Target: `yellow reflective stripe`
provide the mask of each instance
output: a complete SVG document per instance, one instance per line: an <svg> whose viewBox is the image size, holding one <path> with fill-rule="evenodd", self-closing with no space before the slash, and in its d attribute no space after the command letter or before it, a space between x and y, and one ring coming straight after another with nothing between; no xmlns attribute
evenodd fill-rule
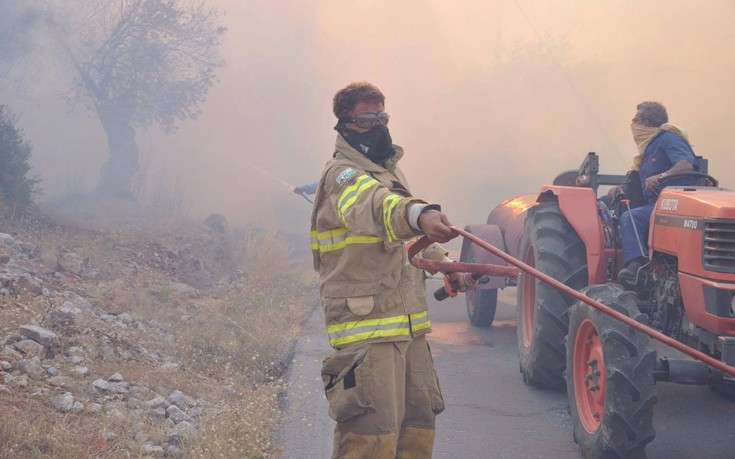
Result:
<svg viewBox="0 0 735 459"><path fill-rule="evenodd" d="M363 236L351 236L353 237L348 237L344 240L340 242L332 244L319 245L317 249L321 252L333 251L335 250L344 249L347 245L354 244L366 244L380 242L384 241L381 237Z"/></svg>
<svg viewBox="0 0 735 459"><path fill-rule="evenodd" d="M414 314L410 314L411 325L412 329L416 331L426 329L431 327L431 323L429 319L426 311Z"/></svg>
<svg viewBox="0 0 735 459"><path fill-rule="evenodd" d="M368 175L365 174L358 176L354 184L345 188L338 199L338 215L342 222L345 223L344 214L355 202L361 193L373 186L378 184L379 182Z"/></svg>
<svg viewBox="0 0 735 459"><path fill-rule="evenodd" d="M408 324L409 318L407 315L402 315L390 317L347 322L329 325L326 332L331 333L359 327L365 327L403 323Z"/></svg>
<svg viewBox="0 0 735 459"><path fill-rule="evenodd" d="M405 315L391 317L347 322L328 326L327 330L331 346L335 346L347 344L368 339L399 336L407 336L410 334L409 323L409 316Z"/></svg>
<svg viewBox="0 0 735 459"><path fill-rule="evenodd" d="M409 314L412 321L421 319L427 317L428 317L428 315L427 311L423 311L421 312Z"/></svg>
<svg viewBox="0 0 735 459"><path fill-rule="evenodd" d="M351 244L366 244L383 242L382 237L359 235L351 232L346 228L339 228L319 233L315 231L311 231L311 241L310 246L312 250L317 250L322 252L331 251L342 249Z"/></svg>
<svg viewBox="0 0 735 459"><path fill-rule="evenodd" d="M340 338L330 339L330 345L335 346L348 344L368 339L386 337L401 336L405 336L409 335L409 331L407 327L406 329L379 330L350 335Z"/></svg>
<svg viewBox="0 0 735 459"><path fill-rule="evenodd" d="M390 194L385 197L382 203L383 211L383 216L385 229L388 236L388 242L394 242L398 241L398 239L393 228L391 224L391 218L392 212L395 207L402 198L401 196L394 194Z"/></svg>
<svg viewBox="0 0 735 459"><path fill-rule="evenodd" d="M399 336L408 336L412 330L415 331L431 328L431 324L426 311L419 313L375 319L371 319L347 322L338 324L328 325L327 330L331 346L335 346L347 344L369 339Z"/></svg>

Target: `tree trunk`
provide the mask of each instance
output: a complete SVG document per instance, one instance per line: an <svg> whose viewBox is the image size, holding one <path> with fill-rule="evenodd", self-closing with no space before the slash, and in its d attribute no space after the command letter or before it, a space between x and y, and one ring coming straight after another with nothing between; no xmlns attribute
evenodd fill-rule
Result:
<svg viewBox="0 0 735 459"><path fill-rule="evenodd" d="M107 137L110 156L107 162L101 167L100 180L95 192L101 196L134 200L135 196L132 191L132 180L139 167L139 149L136 141L135 130L129 122L117 120L108 120L102 119L101 121Z"/></svg>

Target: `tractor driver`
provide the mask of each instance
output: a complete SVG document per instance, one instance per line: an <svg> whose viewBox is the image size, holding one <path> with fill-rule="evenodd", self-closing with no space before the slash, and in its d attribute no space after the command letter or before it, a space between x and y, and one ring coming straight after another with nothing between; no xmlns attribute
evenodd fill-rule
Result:
<svg viewBox="0 0 735 459"><path fill-rule="evenodd" d="M685 130L668 123L668 117L666 109L660 102L645 101L637 105L637 111L631 125L633 137L638 149L638 154L634 157L631 170L638 171L643 194L648 202L642 206L634 208L622 214L620 221L624 263L624 267L619 274L619 282L625 286L634 286L638 269L645 263L648 252L648 234L651 214L662 185L661 180L674 173L698 170L698 163ZM665 185L693 185L695 181L691 176L668 180ZM622 185L611 189L608 195L613 198L622 191Z"/></svg>

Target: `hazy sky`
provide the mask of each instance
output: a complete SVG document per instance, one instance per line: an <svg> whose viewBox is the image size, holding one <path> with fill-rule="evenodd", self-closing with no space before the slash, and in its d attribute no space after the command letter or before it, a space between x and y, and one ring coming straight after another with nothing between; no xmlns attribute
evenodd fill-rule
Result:
<svg viewBox="0 0 735 459"><path fill-rule="evenodd" d="M225 22L229 29L223 54L227 62L197 121L184 122L175 136L139 131L138 139L147 162L146 176L149 183L179 184L192 211L197 217L220 211L233 223L287 227L291 231L308 231L309 205L287 187L316 179L333 150L335 134L331 103L334 92L353 80L370 80L386 93L392 138L407 151L401 164L416 195L442 204L451 221L460 226L484 221L492 207L507 197L536 190L559 172L577 167L589 150L599 153L604 173L624 173L635 151L629 124L639 101L658 100L668 107L671 122L687 129L696 152L710 159L710 171L727 187L735 187L733 173L735 70L735 1L636 0L521 0L479 1L417 0L350 2L331 0L256 1L214 0L210 3L226 11ZM64 87L39 90L23 101L1 92L0 97L15 110L35 148L33 162L44 183L47 197L70 190L92 190L107 151L100 124L79 110L70 114L59 99Z"/></svg>

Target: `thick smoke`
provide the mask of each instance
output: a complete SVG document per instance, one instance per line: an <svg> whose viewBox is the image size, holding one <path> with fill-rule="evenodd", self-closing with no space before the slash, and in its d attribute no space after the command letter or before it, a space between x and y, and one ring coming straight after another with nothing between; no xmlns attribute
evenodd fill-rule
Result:
<svg viewBox="0 0 735 459"><path fill-rule="evenodd" d="M325 161L331 156L334 138L331 98L337 89L354 80L370 80L386 92L392 138L408 152L403 164L416 195L441 203L455 225L483 222L491 208L506 197L537 190L559 172L577 167L588 151L598 152L605 173L624 173L635 150L629 127L637 102L656 99L667 105L672 122L687 129L697 152L709 158L711 171L726 186L735 186L725 172L733 167L732 101L735 91L730 83L735 64L730 58L735 32L727 20L734 14L731 2L707 2L707 7L685 0L638 2L551 2L539 0L465 1L342 2L338 1L249 2L221 0L211 4L226 10L227 41L223 54L227 62L197 121L183 123L177 135L167 137L156 131L140 132L138 137L149 160L145 171L149 180L175 180L194 214L222 213L237 224L279 226L307 234L309 205L288 188L317 178ZM35 147L34 162L49 195L94 187L106 147L99 124L81 112L67 113L57 96L65 90L62 84L28 100L1 93L2 100L17 111Z"/></svg>

